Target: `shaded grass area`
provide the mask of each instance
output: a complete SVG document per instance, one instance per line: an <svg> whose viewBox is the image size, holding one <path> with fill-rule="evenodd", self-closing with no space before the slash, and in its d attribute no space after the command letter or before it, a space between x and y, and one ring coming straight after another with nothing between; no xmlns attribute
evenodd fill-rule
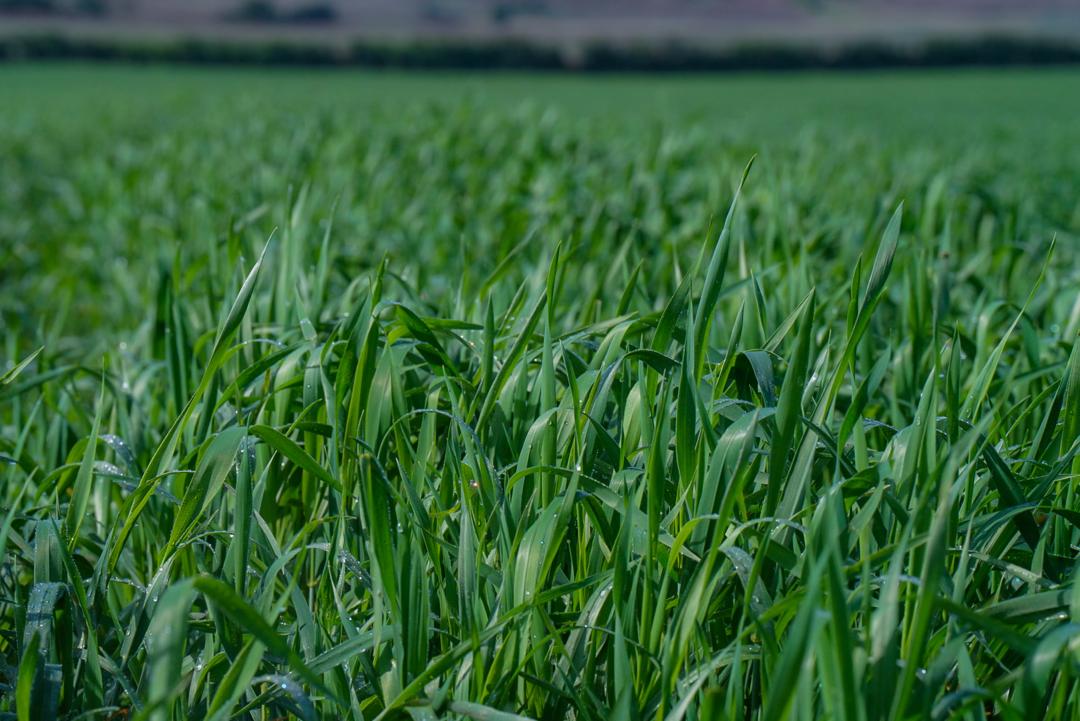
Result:
<svg viewBox="0 0 1080 721"><path fill-rule="evenodd" d="M783 719L1066 718L1077 713L1080 383L1077 152L1072 72L895 76L581 80L547 77L312 75L34 67L0 69L11 102L0 110L0 316L6 330L0 394L3 709L29 719L127 713L143 718Z"/></svg>

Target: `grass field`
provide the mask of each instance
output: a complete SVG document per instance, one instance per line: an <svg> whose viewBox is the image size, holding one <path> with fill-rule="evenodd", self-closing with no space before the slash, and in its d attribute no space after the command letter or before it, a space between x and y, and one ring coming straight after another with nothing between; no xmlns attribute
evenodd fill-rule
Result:
<svg viewBox="0 0 1080 721"><path fill-rule="evenodd" d="M0 68L0 645L5 719L127 719L694 719L1063 719L1080 717L1080 127L1077 71L620 78L363 74L8 65Z"/></svg>

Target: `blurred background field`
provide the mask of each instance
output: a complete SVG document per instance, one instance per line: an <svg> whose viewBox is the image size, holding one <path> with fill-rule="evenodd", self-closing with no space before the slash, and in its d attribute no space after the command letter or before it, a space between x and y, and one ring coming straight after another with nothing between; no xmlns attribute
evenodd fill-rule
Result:
<svg viewBox="0 0 1080 721"><path fill-rule="evenodd" d="M1023 3L1000 0L727 0L718 3L695 0L407 0L205 0L0 0L0 58L80 58L264 64L321 64L404 67L559 69L611 71L836 67L876 67L1080 63L1080 7L1067 0L1039 0Z"/></svg>
<svg viewBox="0 0 1080 721"><path fill-rule="evenodd" d="M1080 32L1080 11L1070 0L1033 0L1023 3L995 0L730 0L719 2L691 0L187 0L0 0L0 10L8 14L10 27L62 29L72 31L177 34L183 33L225 37L321 37L335 39L352 36L455 37L476 39L513 36L571 44L591 39L633 40L675 38L728 42L742 38L836 41L874 37L909 41L930 35L1004 33L1074 37Z"/></svg>
<svg viewBox="0 0 1080 721"><path fill-rule="evenodd" d="M0 232L5 238L4 284L24 290L3 294L9 324L40 322L40 310L74 298L70 313L88 317L104 311L114 324L137 323L143 274L106 283L116 264L142 264L209 243L239 218L259 238L284 223L290 197L306 187L309 212L335 228L370 265L386 251L398 262L417 262L409 247L420 239L454 267L463 241L480 250L477 262L490 267L533 226L550 230L545 242L579 230L591 213L613 213L618 233L635 233L643 245L697 243L715 216L726 178L756 152L759 172L782 184L766 183L828 218L831 227L873 211L873 204L925 194L934 179L998 212L1021 216L1070 248L1080 225L1075 179L1080 156L1075 116L1080 109L1080 75L1072 69L849 74L582 77L538 74L491 75L242 70L56 65L0 67L7 102L0 110ZM76 302L93 288L109 288L108 304ZM52 290L56 275L70 278L79 292ZM544 146L557 155L542 164L529 159ZM516 217L514 232L494 232ZM649 214L660 208L665 215L660 226Z"/></svg>

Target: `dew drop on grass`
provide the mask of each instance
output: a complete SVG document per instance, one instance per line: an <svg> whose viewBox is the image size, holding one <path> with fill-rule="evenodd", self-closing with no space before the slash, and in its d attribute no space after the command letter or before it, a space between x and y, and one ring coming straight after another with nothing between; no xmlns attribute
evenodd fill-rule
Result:
<svg viewBox="0 0 1080 721"><path fill-rule="evenodd" d="M111 463L104 461L97 461L94 465L95 470L105 474L107 474L124 477L123 471L117 466Z"/></svg>

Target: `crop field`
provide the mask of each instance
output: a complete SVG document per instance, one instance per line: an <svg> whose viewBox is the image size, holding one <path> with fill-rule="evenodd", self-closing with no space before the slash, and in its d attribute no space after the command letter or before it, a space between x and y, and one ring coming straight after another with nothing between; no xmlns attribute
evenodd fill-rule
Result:
<svg viewBox="0 0 1080 721"><path fill-rule="evenodd" d="M1080 72L1067 70L841 75L606 77L414 75L11 64L0 71L0 719L114 720L714 720L1080 719Z"/></svg>

